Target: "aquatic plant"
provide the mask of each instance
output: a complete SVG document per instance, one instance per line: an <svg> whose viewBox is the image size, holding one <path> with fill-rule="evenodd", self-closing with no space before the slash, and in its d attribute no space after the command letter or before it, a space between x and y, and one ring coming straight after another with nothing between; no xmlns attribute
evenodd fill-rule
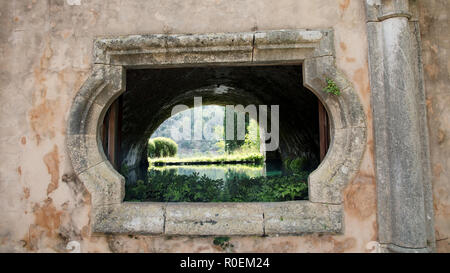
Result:
<svg viewBox="0 0 450 273"><path fill-rule="evenodd" d="M237 177L232 178L226 182L221 179L212 179L205 176L200 176L196 173L189 175L178 175L170 171L165 172L149 172L147 181L138 180L135 184L127 186L125 200L130 201L176 202L268 202L298 200L302 200L306 199L308 195L307 182L308 173L306 172L284 176L258 177Z"/></svg>

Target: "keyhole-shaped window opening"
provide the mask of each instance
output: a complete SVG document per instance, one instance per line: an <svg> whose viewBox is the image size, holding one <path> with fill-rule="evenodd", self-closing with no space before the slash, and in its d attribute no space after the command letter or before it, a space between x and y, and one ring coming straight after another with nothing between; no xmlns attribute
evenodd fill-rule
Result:
<svg viewBox="0 0 450 273"><path fill-rule="evenodd" d="M330 144L330 124L326 109L317 97L303 86L301 65L282 65L276 66L238 66L127 70L127 90L110 105L101 127L101 137L103 149L113 167L126 178L126 190L125 201L187 202L243 202L304 200L308 198L307 179L325 157ZM274 108L278 108L277 122L271 121ZM174 107L186 106L184 111L173 114ZM264 133L275 133L268 140ZM267 112L261 112L261 107L267 106ZM266 119L266 129L260 119ZM272 142L278 142L275 148L271 147ZM239 132L238 128L244 128L244 132ZM234 131L227 135L227 129ZM240 125L238 120L243 117ZM256 114L251 112L256 108Z"/></svg>

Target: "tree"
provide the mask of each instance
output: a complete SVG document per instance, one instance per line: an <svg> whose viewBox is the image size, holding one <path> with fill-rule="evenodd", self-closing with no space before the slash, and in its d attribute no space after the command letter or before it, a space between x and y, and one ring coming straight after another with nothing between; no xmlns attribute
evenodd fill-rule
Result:
<svg viewBox="0 0 450 273"><path fill-rule="evenodd" d="M172 157L176 156L178 148L178 146L172 139L163 137L159 137L149 140L148 151L150 157Z"/></svg>

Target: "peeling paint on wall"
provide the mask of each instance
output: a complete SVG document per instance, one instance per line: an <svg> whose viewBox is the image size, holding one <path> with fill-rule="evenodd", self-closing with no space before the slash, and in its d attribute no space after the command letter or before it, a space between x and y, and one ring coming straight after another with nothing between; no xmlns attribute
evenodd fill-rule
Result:
<svg viewBox="0 0 450 273"><path fill-rule="evenodd" d="M429 0L418 2L420 30L421 30L422 50L422 54L424 65L425 88L427 97L426 101L429 132L432 175L432 182L435 223L436 252L450 252L450 185L449 181L450 173L450 143L447 136L450 132L450 95L449 91L450 81L450 69L448 63L449 57L448 53L449 51L448 38L450 35L450 30L448 27L448 15L450 12L450 7L447 0Z"/></svg>
<svg viewBox="0 0 450 273"><path fill-rule="evenodd" d="M48 195L58 188L59 180L59 160L58 147L54 144L53 150L45 155L43 159L46 166L47 166L47 170L51 177L51 181L48 186L47 191L47 195Z"/></svg>

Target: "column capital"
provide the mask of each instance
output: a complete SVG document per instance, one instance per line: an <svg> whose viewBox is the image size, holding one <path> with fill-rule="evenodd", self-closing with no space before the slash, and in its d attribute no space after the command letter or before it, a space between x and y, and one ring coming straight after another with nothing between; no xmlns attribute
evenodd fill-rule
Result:
<svg viewBox="0 0 450 273"><path fill-rule="evenodd" d="M401 17L405 17L410 19L412 16L409 10L409 0L366 0L365 2L367 18L367 22L373 22L382 21L390 18Z"/></svg>

